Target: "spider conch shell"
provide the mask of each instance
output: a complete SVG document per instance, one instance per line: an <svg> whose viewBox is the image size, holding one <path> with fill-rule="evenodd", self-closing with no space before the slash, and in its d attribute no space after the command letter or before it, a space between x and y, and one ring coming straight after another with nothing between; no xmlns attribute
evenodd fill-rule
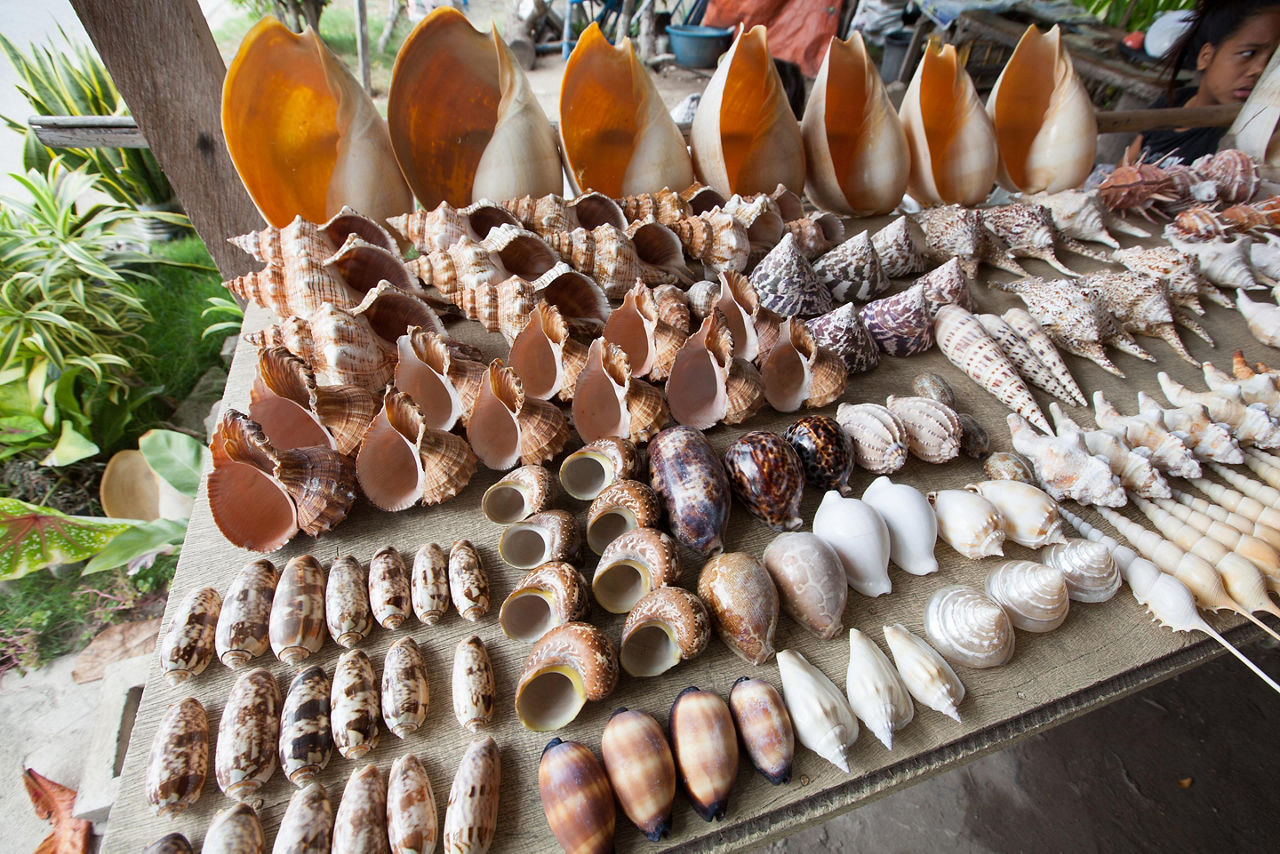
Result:
<svg viewBox="0 0 1280 854"><path fill-rule="evenodd" d="M1195 403L1180 407L1165 409L1153 398L1139 390L1138 395L1139 417L1147 419L1152 424L1177 433L1180 437L1185 434L1185 442L1197 459L1238 465L1244 461L1244 454L1229 425L1212 420L1203 404ZM1163 495L1143 497L1169 497Z"/></svg>
<svg viewBox="0 0 1280 854"><path fill-rule="evenodd" d="M802 124L807 170L806 193L817 206L847 216L869 216L889 213L902 199L910 167L910 155L902 125L885 91L879 72L869 57L860 32L854 31L845 42L833 37L810 94Z"/></svg>
<svg viewBox="0 0 1280 854"><path fill-rule="evenodd" d="M1125 488L1143 497L1154 498L1168 498L1172 494L1169 485L1152 462L1148 453L1140 453L1131 449L1116 434L1103 430L1085 430L1075 422L1054 402L1050 406L1057 434L1061 436L1070 433L1079 433L1088 452L1106 460Z"/></svg>
<svg viewBox="0 0 1280 854"><path fill-rule="evenodd" d="M666 187L686 187L693 182L693 170L684 139L663 103L649 72L636 56L629 38L625 38L616 46L611 45L594 22L581 35L565 67L560 96L560 134L570 182L575 191L591 188L612 197L656 192Z"/></svg>
<svg viewBox="0 0 1280 854"><path fill-rule="evenodd" d="M570 435L570 429L564 416L554 404L526 395L519 377L513 369L504 365L501 359L495 359L490 365L467 427L467 437L481 462L491 469L502 471L512 468L518 460L523 465L541 464L548 461L562 450Z"/></svg>
<svg viewBox="0 0 1280 854"><path fill-rule="evenodd" d="M797 193L803 192L805 177L804 150L801 133L768 50L765 26L755 26L748 31L743 26L708 84L693 119L690 138L694 168L699 179L725 197L738 193L771 193L780 183Z"/></svg>
<svg viewBox="0 0 1280 854"><path fill-rule="evenodd" d="M418 502L428 505L440 503L457 494L469 481L476 468L476 457L469 445L460 436L428 427L423 413L406 394L391 387L385 392L382 408L365 433L355 464L356 474L365 495L375 506L388 511L403 510Z"/></svg>
<svg viewBox="0 0 1280 854"><path fill-rule="evenodd" d="M1003 188L1029 193L1056 192L1081 186L1091 171L1097 147L1096 120L1091 100L1075 72L1069 53L1062 44L1058 25L1043 33L1033 24L1028 27L991 91L986 108L992 120L1000 156L998 179Z"/></svg>
<svg viewBox="0 0 1280 854"><path fill-rule="evenodd" d="M949 204L978 205L986 199L994 183L999 159L994 128L978 97L971 79L960 62L955 46L931 40L904 97L900 113L911 155L911 169L907 188L912 197L924 204Z"/></svg>
<svg viewBox="0 0 1280 854"><path fill-rule="evenodd" d="M1011 413L1007 419L1014 449L1032 461L1038 479L1046 491L1056 500L1070 498L1080 503L1114 507L1123 506L1127 501L1124 488L1105 460L1090 453L1079 433L1069 433L1055 437L1047 437L1037 432L1020 416Z"/></svg>
<svg viewBox="0 0 1280 854"><path fill-rule="evenodd" d="M398 54L392 76L387 109L391 143L403 173L418 200L430 211L443 201L460 208L484 198L497 199L548 195L562 191L562 174L555 135L525 75L496 31L486 35L475 30L460 11L445 7L430 12L407 37Z"/></svg>
<svg viewBox="0 0 1280 854"><path fill-rule="evenodd" d="M230 158L255 204L269 224L282 229L298 215L311 222L324 222L347 205L379 221L412 208L412 196L396 165L386 124L358 81L310 28L299 36L269 16L249 31L229 66L222 93L222 125Z"/></svg>

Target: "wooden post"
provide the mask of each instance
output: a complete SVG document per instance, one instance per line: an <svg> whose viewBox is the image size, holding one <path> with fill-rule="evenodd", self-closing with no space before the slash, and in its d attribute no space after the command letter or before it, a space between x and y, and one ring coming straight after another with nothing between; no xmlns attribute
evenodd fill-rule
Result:
<svg viewBox="0 0 1280 854"><path fill-rule="evenodd" d="M651 2L644 5L640 14L641 18L638 38L639 55L642 61L648 62L656 53L656 2Z"/></svg>
<svg viewBox="0 0 1280 854"><path fill-rule="evenodd" d="M176 193L224 277L242 274L257 266L249 256L226 242L228 237L263 228L264 222L249 198L228 156L221 126L221 92L226 69L197 0L72 0L72 4Z"/></svg>
<svg viewBox="0 0 1280 854"><path fill-rule="evenodd" d="M383 53L387 51L394 29L401 15L406 14L405 0L388 0L387 15L383 31L377 43L377 52Z"/></svg>
<svg viewBox="0 0 1280 854"><path fill-rule="evenodd" d="M367 94L372 95L367 16L367 7L366 0L355 0L354 8L356 28L357 56L363 88Z"/></svg>
<svg viewBox="0 0 1280 854"><path fill-rule="evenodd" d="M614 44L619 43L621 39L629 37L631 26L631 20L634 10L634 0L622 0L622 4L619 13L615 29Z"/></svg>

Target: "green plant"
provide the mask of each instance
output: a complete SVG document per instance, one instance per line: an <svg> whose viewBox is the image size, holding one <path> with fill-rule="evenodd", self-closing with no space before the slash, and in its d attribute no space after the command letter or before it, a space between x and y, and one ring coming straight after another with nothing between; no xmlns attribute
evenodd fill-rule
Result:
<svg viewBox="0 0 1280 854"><path fill-rule="evenodd" d="M1146 30L1158 15L1162 12L1194 8L1196 0L1074 0L1075 4L1085 9L1110 26L1123 28L1129 31Z"/></svg>
<svg viewBox="0 0 1280 854"><path fill-rule="evenodd" d="M67 51L57 51L51 46L29 46L29 53L23 53L7 38L0 34L0 47L13 65L18 77L18 89L35 114L61 116L126 116L129 112L104 65L91 48L74 43L60 29ZM149 149L67 148L58 153L68 168L82 167L102 177L98 187L117 201L132 207L170 205L174 199L173 190ZM24 122L2 116L9 128L25 135L23 169L48 174L56 154L40 142ZM186 217L173 222L189 226Z"/></svg>
<svg viewBox="0 0 1280 854"><path fill-rule="evenodd" d="M207 306L201 313L202 318L230 317L230 319L212 323L202 331L202 338L216 336L223 337L230 334L238 333L242 325L244 314L243 308L232 299L219 296L213 296L206 298Z"/></svg>

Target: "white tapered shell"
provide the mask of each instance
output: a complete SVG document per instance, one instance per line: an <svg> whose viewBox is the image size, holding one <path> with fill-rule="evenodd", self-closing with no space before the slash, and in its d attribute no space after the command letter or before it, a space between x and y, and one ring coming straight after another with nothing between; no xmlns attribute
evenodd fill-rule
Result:
<svg viewBox="0 0 1280 854"><path fill-rule="evenodd" d="M1000 316L991 314L980 314L975 316L987 332L997 343L1011 364L1026 381L1054 395L1065 402L1083 405L1083 397L1076 399L1061 383L1056 376L1038 357L1027 342Z"/></svg>
<svg viewBox="0 0 1280 854"><path fill-rule="evenodd" d="M1100 391L1094 392L1093 401L1096 421L1100 428L1114 433L1131 447L1142 447L1151 451L1152 462L1163 471L1171 475L1196 478L1200 477L1201 467L1192 452L1179 437L1167 430L1162 424L1141 416L1122 416Z"/></svg>
<svg viewBox="0 0 1280 854"><path fill-rule="evenodd" d="M1107 215L1096 193L1069 189L1054 193L1041 193L1030 197L1029 201L1042 205L1049 209L1055 224L1064 236L1084 241L1095 241L1119 250L1119 244L1106 228Z"/></svg>
<svg viewBox="0 0 1280 854"><path fill-rule="evenodd" d="M1012 657L1014 650L1014 628L1003 608L987 595L970 587L959 585L949 585L936 591L927 604L924 619L925 630L930 642L942 655L957 663L977 668L985 668L1003 665Z"/></svg>
<svg viewBox="0 0 1280 854"><path fill-rule="evenodd" d="M965 490L950 489L928 493L928 499L932 505L937 520L938 536L961 554L970 559L1003 554L1003 542L1006 535L1001 527L1002 517L995 505L981 495Z"/></svg>
<svg viewBox="0 0 1280 854"><path fill-rule="evenodd" d="M1212 420L1230 425L1234 436L1239 442L1263 448L1280 447L1280 423L1271 418L1264 405L1245 405L1238 385L1222 385L1215 391L1194 393L1162 371L1157 374L1157 379L1166 398L1177 407L1197 403L1203 405Z"/></svg>
<svg viewBox="0 0 1280 854"><path fill-rule="evenodd" d="M565 67L560 96L560 135L570 182L575 190L593 189L612 197L657 192L667 187L684 188L693 182L693 171L685 141L667 110L648 71L636 55L629 38L624 37L619 44L612 46L594 22L583 32Z"/></svg>
<svg viewBox="0 0 1280 854"><path fill-rule="evenodd" d="M1120 573L1108 549L1101 544L1077 538L1071 538L1063 542L1047 546L1040 550L1039 557L1043 564L1061 571L1066 581L1069 597L1073 600L1088 603L1108 601L1118 590L1122 580Z"/></svg>
<svg viewBox="0 0 1280 854"><path fill-rule="evenodd" d="M891 585L887 570L890 552L889 530L884 521L871 505L857 499L843 497L834 489L825 494L813 519L813 532L835 550L842 562L850 587L863 595L873 597L890 593Z"/></svg>
<svg viewBox="0 0 1280 854"><path fill-rule="evenodd" d="M968 311L957 305L943 305L935 315L935 335L938 347L952 364L960 368L972 379L1008 407L1047 432L1049 425L1039 407L1019 375L996 342L989 336L981 323Z"/></svg>
<svg viewBox="0 0 1280 854"><path fill-rule="evenodd" d="M748 30L743 26L705 89L693 119L690 140L693 162L698 179L726 197L736 193L771 193L780 183L797 193L803 192L805 176L804 150L801 133L768 50L765 26L756 26Z"/></svg>
<svg viewBox="0 0 1280 854"><path fill-rule="evenodd" d="M1091 99L1077 76L1057 25L1044 34L1032 23L1023 36L990 93L986 109L992 119L1000 155L998 178L1003 187L1028 193L1053 192L1079 187L1092 170L1097 144L1096 120Z"/></svg>
<svg viewBox="0 0 1280 854"><path fill-rule="evenodd" d="M920 491L907 483L894 483L888 477L880 476L873 481L862 494L862 500L873 507L885 522L890 534L890 560L900 568L914 575L926 575L937 571L938 567L934 552L938 532L936 517L928 501Z"/></svg>
<svg viewBox="0 0 1280 854"><path fill-rule="evenodd" d="M1244 401L1248 404L1259 403L1265 405L1272 416L1280 415L1280 386L1275 375L1255 372L1248 376L1234 376L1222 371L1209 362L1203 362L1202 368L1206 385L1215 392L1224 386L1237 386Z"/></svg>
<svg viewBox="0 0 1280 854"><path fill-rule="evenodd" d="M995 506L1000 516L1000 526L1008 539L1028 548L1038 548L1053 543L1063 542L1063 528L1057 505L1050 496L1036 486L1014 480L990 480L966 486L967 489L985 498Z"/></svg>
<svg viewBox="0 0 1280 854"><path fill-rule="evenodd" d="M985 200L994 183L999 159L994 128L978 97L971 79L960 61L955 46L931 42L925 51L903 99L900 114L911 155L911 167L907 192L922 204L953 204L976 205Z"/></svg>
<svg viewBox="0 0 1280 854"><path fill-rule="evenodd" d="M910 166L910 155L900 120L891 103L878 72L866 50L861 33L854 30L845 41L832 37L807 103L801 125L807 170L806 194L818 207L847 216L868 216L889 213L903 197Z"/></svg>
<svg viewBox="0 0 1280 854"><path fill-rule="evenodd" d="M794 650L780 650L777 656L783 699L793 723L796 735L802 744L848 774L850 752L859 732L857 719L846 697L829 678Z"/></svg>
<svg viewBox="0 0 1280 854"><path fill-rule="evenodd" d="M953 669L939 653L925 641L909 631L900 624L883 627L884 636L904 685L916 702L938 711L959 722L960 718L957 709L965 694L965 687Z"/></svg>
<svg viewBox="0 0 1280 854"><path fill-rule="evenodd" d="M1080 503L1115 507L1124 505L1126 501L1124 489L1106 461L1089 453L1079 433L1055 437L1047 437L1033 430L1027 422L1018 415L1010 414L1007 419L1014 449L1032 461L1038 479L1045 490L1056 500L1070 498Z"/></svg>
<svg viewBox="0 0 1280 854"><path fill-rule="evenodd" d="M1132 450L1116 434L1103 430L1084 430L1067 416L1055 402L1051 406L1051 412L1059 436L1074 433L1079 435L1090 453L1107 461L1114 475L1118 477L1124 487L1143 497L1170 497L1170 487L1146 453L1139 453ZM1139 392L1140 399L1144 396Z"/></svg>
<svg viewBox="0 0 1280 854"><path fill-rule="evenodd" d="M888 658L868 636L855 628L849 630L850 656L846 677L846 690L851 707L859 718L888 749L892 749L893 733L909 723L914 716L914 706L906 686Z"/></svg>
<svg viewBox="0 0 1280 854"><path fill-rule="evenodd" d="M1197 258L1204 278L1215 285L1243 290L1261 288L1249 263L1248 247L1251 241L1243 236L1202 242L1182 239L1172 230L1167 236L1170 244L1184 254Z"/></svg>
<svg viewBox="0 0 1280 854"><path fill-rule="evenodd" d="M988 574L985 580L985 592L1002 606L1015 628L1033 632L1049 632L1060 626L1067 616L1070 601L1064 575L1060 570L1030 561L1018 560L1003 563Z"/></svg>
<svg viewBox="0 0 1280 854"><path fill-rule="evenodd" d="M860 467L877 474L888 474L900 469L906 462L908 447L907 431L903 422L886 407L879 404L869 403L856 404L842 403L838 406L836 419L853 440L855 459Z"/></svg>

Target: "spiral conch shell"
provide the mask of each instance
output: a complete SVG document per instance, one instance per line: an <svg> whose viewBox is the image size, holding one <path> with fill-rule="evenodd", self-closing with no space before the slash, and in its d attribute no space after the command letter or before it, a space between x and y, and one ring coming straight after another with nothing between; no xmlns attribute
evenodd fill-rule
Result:
<svg viewBox="0 0 1280 854"><path fill-rule="evenodd" d="M475 30L460 11L445 7L431 12L417 25L401 47L393 72L387 107L391 144L403 173L418 199L428 211L444 200L459 208L483 198L502 199L553 194L562 190L562 175L555 135L525 75L496 31L486 36Z"/></svg>
<svg viewBox="0 0 1280 854"><path fill-rule="evenodd" d="M1065 577L1060 570L1030 561L1017 560L1005 562L988 574L985 581L985 592L1003 607L1010 620L1016 628L1032 632L1047 632L1058 628L1066 618L1070 602Z"/></svg>
<svg viewBox="0 0 1280 854"><path fill-rule="evenodd" d="M468 425L467 435L478 457L487 467L501 471L511 468L519 461L528 466L545 462L559 453L569 438L570 430L564 416L555 405L526 395L519 378L512 368L504 366L501 360L495 360L490 366Z"/></svg>
<svg viewBox="0 0 1280 854"><path fill-rule="evenodd" d="M1029 193L1062 191L1080 186L1091 171L1097 148L1096 118L1090 98L1075 72L1069 53L1062 44L1058 25L1042 34L1034 24L1028 27L988 97L987 110L993 123L1000 156L998 179L1002 187Z"/></svg>
<svg viewBox="0 0 1280 854"><path fill-rule="evenodd" d="M902 198L911 164L902 124L887 95L877 69L867 53L860 31L854 31L845 42L833 37L810 94L802 124L807 170L806 193L819 207L847 216L868 216L889 213Z"/></svg>
<svg viewBox="0 0 1280 854"><path fill-rule="evenodd" d="M798 194L803 191L805 179L804 148L799 125L790 108L783 87L767 47L765 26L756 26L748 31L743 27L706 87L693 120L690 137L693 162L698 178L726 197L736 193L771 193L780 183Z"/></svg>
<svg viewBox="0 0 1280 854"><path fill-rule="evenodd" d="M325 222L346 204L379 221L412 208L412 196L396 165L386 125L363 88L312 29L296 35L274 18L266 17L249 31L229 66L223 88L222 122L228 150L242 182L267 222L281 229L298 216L315 223Z"/></svg>
<svg viewBox="0 0 1280 854"><path fill-rule="evenodd" d="M931 40L904 97L900 113L911 155L911 168L907 192L922 204L959 204L973 206L985 201L995 180L999 159L994 128L977 95L972 81L959 59L955 46Z"/></svg>
<svg viewBox="0 0 1280 854"><path fill-rule="evenodd" d="M576 191L591 188L612 197L657 192L666 187L684 188L693 182L693 169L684 140L667 110L647 69L635 54L629 38L611 46L595 22L583 32L566 65L560 96L560 132L570 183Z"/></svg>
<svg viewBox="0 0 1280 854"><path fill-rule="evenodd" d="M428 427L421 411L405 394L390 388L384 396L383 407L366 432L356 459L355 470L362 489L371 502L382 509L392 511L402 510L419 501L426 505L436 504L454 496L468 483L476 468L476 456L469 445L457 435Z"/></svg>
<svg viewBox="0 0 1280 854"><path fill-rule="evenodd" d="M1014 650L1014 632L1012 623L1002 607L987 595L972 588L960 585L949 585L936 591L927 605L924 620L926 634L934 647L944 656L954 662L977 668L995 667L1005 663L1012 657Z"/></svg>

